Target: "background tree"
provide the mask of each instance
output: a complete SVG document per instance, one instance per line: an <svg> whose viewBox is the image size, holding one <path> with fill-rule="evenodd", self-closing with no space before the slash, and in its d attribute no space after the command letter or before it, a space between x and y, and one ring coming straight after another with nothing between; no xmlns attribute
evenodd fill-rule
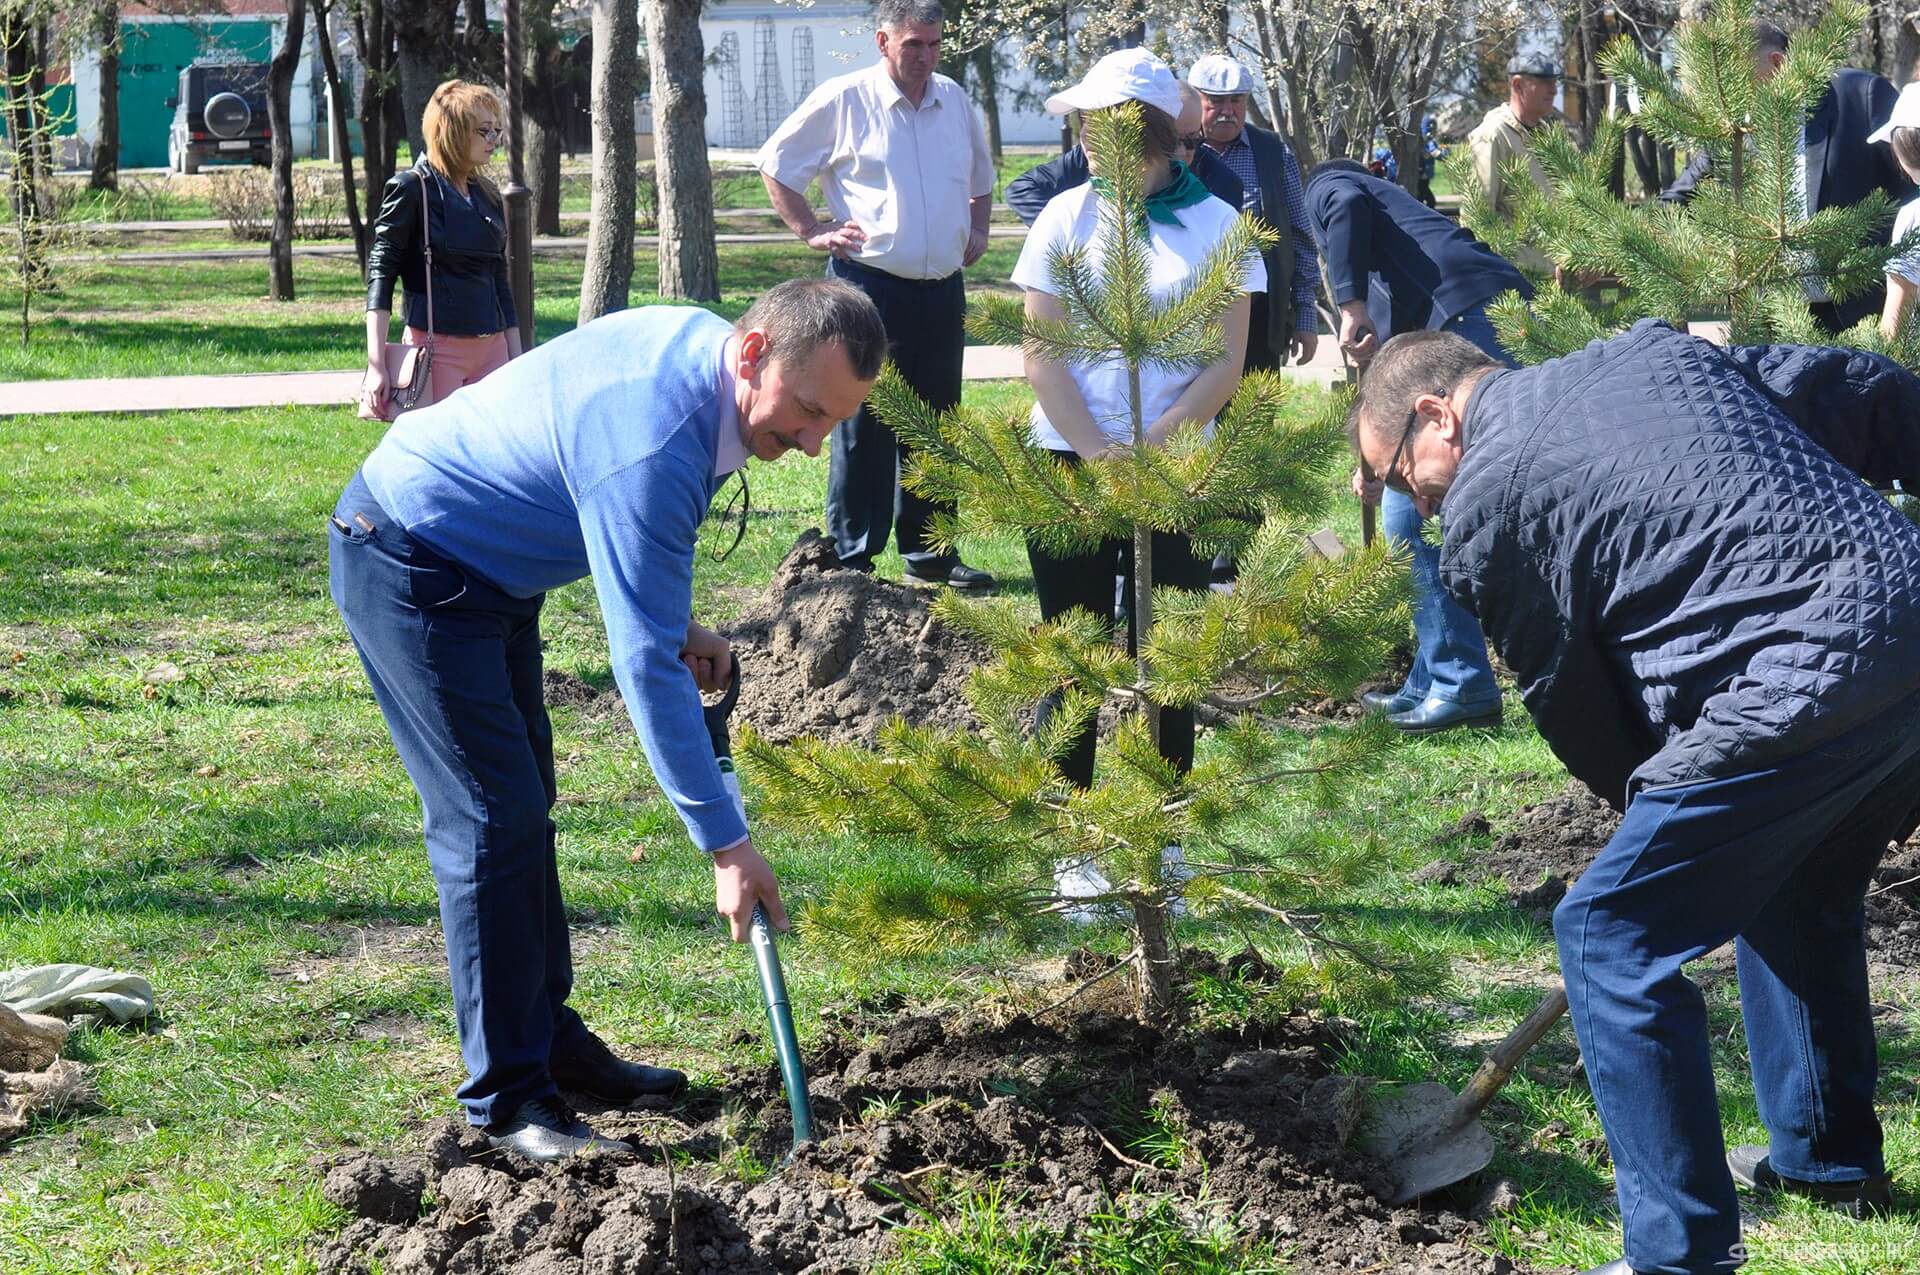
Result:
<svg viewBox="0 0 1920 1275"><path fill-rule="evenodd" d="M393 127L398 113L399 83L393 36L383 0L345 0L357 60L363 71L358 117L362 130L363 165L368 204L368 223L375 221L379 201L394 168L398 139L404 127Z"/></svg>
<svg viewBox="0 0 1920 1275"><path fill-rule="evenodd" d="M1529 305L1510 293L1489 309L1505 345L1526 363L1555 357L1652 315L1678 324L1703 313L1726 313L1732 342L1829 343L1813 319L1804 284L1817 279L1837 301L1875 287L1898 248L1875 242L1895 210L1883 194L1807 216L1796 173L1802 125L1852 45L1866 10L1855 0L1838 0L1816 24L1796 32L1781 71L1764 85L1753 73L1751 0L1724 0L1705 18L1680 25L1673 34L1677 75L1671 77L1634 42L1622 37L1601 55L1608 76L1635 86L1643 106L1631 120L1660 144L1710 151L1716 172L1686 206L1622 201L1612 180L1623 140L1621 121L1603 116L1593 147L1583 155L1560 126L1545 129L1532 144L1554 187L1550 198L1531 186L1517 159L1507 187L1515 196L1511 221L1494 212L1466 166L1454 165L1453 178L1463 196L1462 221L1498 252L1508 253L1521 242L1534 244L1571 273L1617 278L1625 285L1602 298L1549 285ZM1875 319L1869 318L1839 338L1846 344L1880 348Z"/></svg>
<svg viewBox="0 0 1920 1275"><path fill-rule="evenodd" d="M326 89L332 148L341 168L343 200L359 264L364 276L370 246L368 225L362 217L356 186L350 135L347 123L348 113L347 93L341 77L334 45L335 36L330 26L330 17L339 0L312 0L316 39L319 49ZM370 198L378 198L378 190L369 190Z"/></svg>
<svg viewBox="0 0 1920 1275"><path fill-rule="evenodd" d="M7 71L0 75L0 97L4 98L5 137L0 140L0 164L7 178L6 225L0 227L0 279L17 303L21 346L30 344L35 301L60 290L60 275L71 255L85 246L66 216L69 205L59 197L42 157L50 152L58 131L71 123L71 117L54 111L49 92L34 87L44 79L29 67L20 67L14 51L31 44L15 32L32 28L27 14L0 9L0 41L8 52Z"/></svg>
<svg viewBox="0 0 1920 1275"><path fill-rule="evenodd" d="M638 28L637 8L631 0L594 0L591 8L593 45L591 97L593 131L590 227L578 318L581 324L629 305L633 260L636 166L634 118ZM699 163L704 167L705 148L702 136Z"/></svg>
<svg viewBox="0 0 1920 1275"><path fill-rule="evenodd" d="M387 23L393 35L398 86L406 136L415 157L425 153L422 125L425 106L438 85L452 76L456 62L455 17L459 7L455 0L384 0Z"/></svg>
<svg viewBox="0 0 1920 1275"><path fill-rule="evenodd" d="M99 55L99 81L98 108L100 139L94 151L88 186L94 190L116 190L118 185L119 107L118 78L122 45L119 0L98 0L93 13L92 38Z"/></svg>
<svg viewBox="0 0 1920 1275"><path fill-rule="evenodd" d="M699 25L700 0L644 0L656 144L655 171L658 193L658 292L664 297L717 301L720 295L712 182L705 136L704 56ZM627 225L632 226L631 183L629 179Z"/></svg>
<svg viewBox="0 0 1920 1275"><path fill-rule="evenodd" d="M293 153L290 107L292 81L305 44L307 0L288 0L286 24L281 45L270 60L268 80L268 111L271 134L271 174L274 208L273 224L269 245L270 295L273 300L294 301L295 293L291 253L295 211L292 178Z"/></svg>
<svg viewBox="0 0 1920 1275"><path fill-rule="evenodd" d="M1257 707L1342 691L1375 672L1407 620L1403 566L1383 546L1330 562L1305 549L1305 520L1326 507L1345 451L1340 403L1315 416L1282 417L1286 383L1270 373L1247 376L1209 441L1201 426L1183 428L1164 449L1146 446L1139 376L1145 366L1199 370L1223 355L1220 320L1239 295L1247 263L1274 235L1245 216L1176 296L1160 305L1149 294L1139 113L1136 107L1093 115L1086 139L1099 171L1115 175L1099 207L1105 252L1097 271L1087 248L1056 248L1047 263L1067 319L1027 319L1018 300L997 297L973 318L974 335L1072 365L1124 363L1129 375L1133 448L1068 467L1030 442L1026 419L961 407L937 417L890 372L875 389L874 402L915 451L908 486L960 508L933 533L948 546L961 534L1018 531L1066 554L1131 535L1136 563L1137 656L1130 661L1099 618L1081 611L1032 627L1010 601L943 597L935 606L940 621L989 642L999 659L974 673L967 694L981 728L946 732L894 720L873 749L805 740L780 748L748 733L743 753L766 798L761 815L795 828L908 839L924 853L923 877L848 873L805 918L814 933L852 957L923 951L992 934L1034 935L1037 920L1067 904L1055 885L1056 864L1086 861L1112 885L1093 903L1116 910L1132 928L1138 1015L1162 1023L1176 1012L1170 908L1177 894L1198 909L1251 909L1294 922L1316 958L1298 966L1301 977L1326 976L1342 947L1298 915L1302 902L1362 871L1369 856L1244 831L1281 778L1312 779L1329 801L1341 778L1390 745L1381 723L1320 735L1306 761L1249 713ZM1233 594L1155 589L1152 532L1187 532L1200 548L1239 543L1240 578ZM1229 715L1189 774L1179 776L1157 748L1160 709L1205 703ZM1066 779L1058 763L1111 696L1132 708L1106 744L1096 786L1081 791ZM1043 696L1059 705L1030 732L1024 714ZM1162 856L1175 843L1185 849L1185 873ZM1249 543L1244 515L1267 515Z"/></svg>

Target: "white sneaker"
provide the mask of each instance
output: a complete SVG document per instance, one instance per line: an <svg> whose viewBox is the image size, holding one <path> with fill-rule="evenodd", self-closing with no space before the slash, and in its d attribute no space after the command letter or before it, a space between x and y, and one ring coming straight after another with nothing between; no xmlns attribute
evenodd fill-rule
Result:
<svg viewBox="0 0 1920 1275"><path fill-rule="evenodd" d="M1111 882L1089 856L1057 860L1055 876L1057 894L1066 899L1083 899L1096 898L1111 892ZM1105 919L1111 908L1082 903L1064 905L1059 910L1062 916L1076 924L1092 924Z"/></svg>

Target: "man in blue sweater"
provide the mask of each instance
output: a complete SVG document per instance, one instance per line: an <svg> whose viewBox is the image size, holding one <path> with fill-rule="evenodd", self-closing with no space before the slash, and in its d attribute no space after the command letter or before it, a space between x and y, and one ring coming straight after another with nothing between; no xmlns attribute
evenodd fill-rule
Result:
<svg viewBox="0 0 1920 1275"><path fill-rule="evenodd" d="M768 291L736 325L698 308L652 307L609 315L524 355L486 379L395 424L349 484L330 520L331 587L401 757L421 797L428 854L439 892L459 1034L469 1078L457 1097L497 1146L546 1162L587 1150L631 1151L599 1138L558 1099L560 1088L622 1103L683 1088L682 1073L619 1060L566 1004L573 977L549 813L556 796L551 730L543 699L539 614L545 592L591 574L605 621L613 670L657 781L714 867L716 908L743 942L757 902L785 929L778 888L716 766L698 692L723 688L733 677L728 643L690 618L696 532L722 479L754 456L770 461L795 448L815 456L835 424L858 410L884 362L887 342L874 304L854 288L827 280L794 280Z"/></svg>
<svg viewBox="0 0 1920 1275"><path fill-rule="evenodd" d="M1509 371L1454 334L1421 331L1389 340L1363 382L1348 425L1362 460L1428 514L1444 508L1443 581L1477 615L1510 669L1542 736L1574 776L1625 813L1617 832L1555 910L1553 925L1586 1076L1607 1137L1623 1223L1625 1256L1587 1275L1706 1275L1742 1264L1736 1183L1760 1195L1797 1194L1856 1218L1888 1211L1893 1203L1874 1098L1877 1059L1864 942L1864 900L1885 846L1912 833L1920 808L1920 532L1871 487L1920 481L1920 380L1886 358L1856 350L1782 346L1720 348L1647 320L1627 333L1534 367ZM1684 966L1734 940L1754 1097L1770 1143L1725 1148L1715 1096L1707 1008Z"/></svg>

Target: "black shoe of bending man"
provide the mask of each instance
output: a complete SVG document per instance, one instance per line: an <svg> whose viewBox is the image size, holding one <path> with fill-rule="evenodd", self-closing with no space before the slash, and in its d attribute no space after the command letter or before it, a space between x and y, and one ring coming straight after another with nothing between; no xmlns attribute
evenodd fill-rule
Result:
<svg viewBox="0 0 1920 1275"><path fill-rule="evenodd" d="M1503 719L1502 705L1497 701L1489 707L1477 708L1434 697L1429 697L1405 711L1391 712L1386 716L1388 723L1406 735L1430 734L1462 727L1498 727Z"/></svg>
<svg viewBox="0 0 1920 1275"><path fill-rule="evenodd" d="M636 1154L634 1147L625 1142L601 1137L557 1099L534 1099L523 1104L509 1120L485 1126L486 1139L493 1147L513 1152L535 1162L550 1163L580 1155L614 1157L630 1157Z"/></svg>
<svg viewBox="0 0 1920 1275"><path fill-rule="evenodd" d="M909 582L926 585L945 586L968 591L983 591L993 589L997 582L991 573L955 561L949 565L933 565L924 570L917 569L911 562L906 565L904 575Z"/></svg>
<svg viewBox="0 0 1920 1275"><path fill-rule="evenodd" d="M617 1105L628 1105L644 1097L672 1097L683 1091L688 1083L685 1074L677 1070L624 1061L597 1037L589 1034L583 1043L564 1055L556 1054L550 1058L549 1071L556 1085L563 1090L588 1096Z"/></svg>
<svg viewBox="0 0 1920 1275"><path fill-rule="evenodd" d="M1834 1211L1859 1219L1892 1213L1893 1205L1890 1176L1883 1174L1856 1181L1827 1183L1796 1180L1779 1175L1771 1166L1768 1146L1737 1146L1726 1153L1728 1167L1737 1184L1760 1194L1783 1193L1805 1197Z"/></svg>

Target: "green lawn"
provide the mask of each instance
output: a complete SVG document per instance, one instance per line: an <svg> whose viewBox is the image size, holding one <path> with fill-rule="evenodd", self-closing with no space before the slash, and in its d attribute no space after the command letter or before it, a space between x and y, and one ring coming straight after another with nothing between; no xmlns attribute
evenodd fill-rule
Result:
<svg viewBox="0 0 1920 1275"><path fill-rule="evenodd" d="M453 1111L458 1062L415 801L327 597L323 522L337 492L379 432L340 409L13 420L0 427L0 481L9 523L0 548L0 901L0 965L77 961L145 972L157 985L161 1022L151 1031L82 1031L71 1052L98 1065L104 1113L44 1120L0 1159L0 1268L23 1275L125 1270L189 1272L302 1269L303 1244L341 1221L319 1195L311 1157L348 1148L400 1149L423 1120ZM1456 975L1391 1011L1328 1003L1352 1019L1343 1069L1461 1085L1487 1041L1512 1027L1554 976L1551 938L1490 886L1444 887L1413 881L1437 832L1474 808L1495 819L1559 789L1563 774L1511 700L1504 730L1410 743L1333 810L1277 794L1268 834L1381 845L1393 864L1388 877L1319 906L1391 951L1440 957ZM702 1078L767 1051L750 961L727 944L711 910L710 876L652 783L628 726L561 708L554 713L562 803L556 815L580 975L575 1000L590 1022L618 1043L683 1063ZM1496 1232L1501 1250L1531 1263L1589 1265L1618 1255L1608 1172L1587 1141L1599 1133L1562 1024L1493 1111L1499 1170L1516 1178L1525 1202ZM955 1004L997 994L991 971L1017 956L995 945L852 971L798 940L785 951L804 1036L822 1006L895 991L921 1003ZM1908 1219L1861 1227L1792 1206L1767 1210L1750 1235L1756 1272L1920 1273L1920 1239ZM699 558L699 613L724 621L821 507L826 464L798 459L757 469L754 534L724 565ZM1908 1203L1920 1162L1914 987L1879 987L1890 1155ZM608 659L591 590L576 584L551 597L544 622L550 666L604 683ZM905 861L912 846L767 837L791 898L813 896L849 862ZM1728 978L1709 985L1731 1138L1758 1133ZM923 1270L993 1270L1000 1237L977 1210L919 1240ZM1251 936L1282 957L1294 949L1282 931L1186 921L1181 937L1231 951ZM1019 595L1029 587L1020 545L996 541L967 548ZM1017 407L1023 390L998 384L969 391ZM961 1265L983 1224L988 1260ZM1337 527L1355 541L1358 518L1348 501ZM1061 930L1056 953L1087 939Z"/></svg>

